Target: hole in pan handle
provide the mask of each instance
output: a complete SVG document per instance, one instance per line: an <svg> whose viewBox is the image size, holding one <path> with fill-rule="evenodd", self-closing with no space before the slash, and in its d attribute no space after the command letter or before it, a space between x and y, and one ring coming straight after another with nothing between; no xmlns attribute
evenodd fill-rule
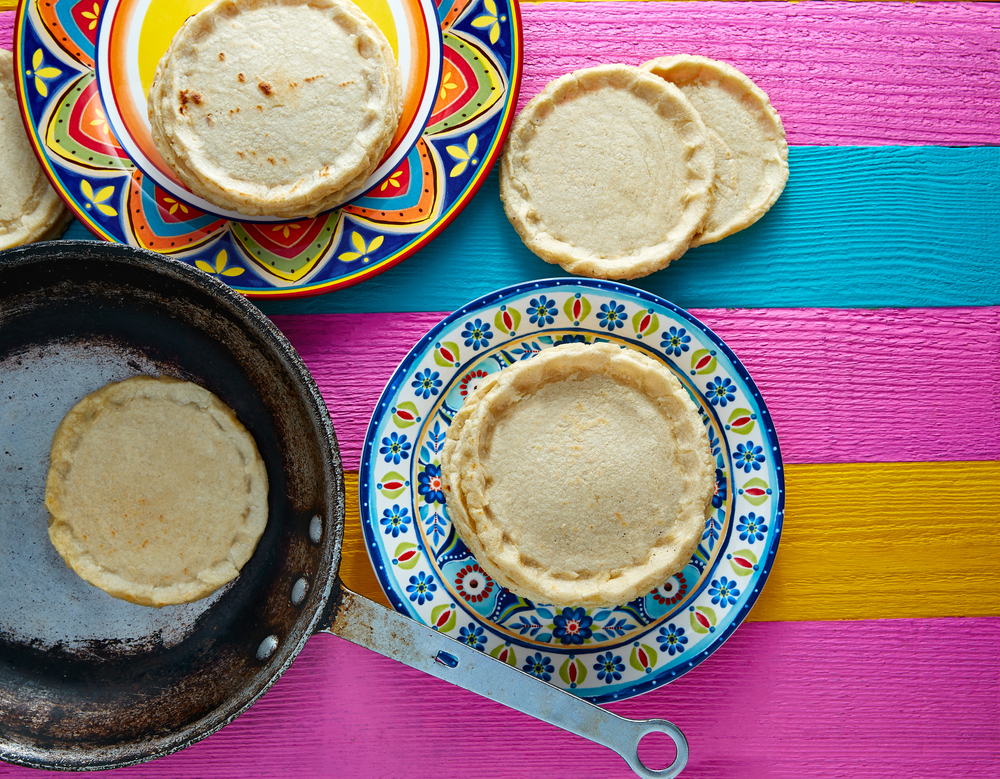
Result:
<svg viewBox="0 0 1000 779"><path fill-rule="evenodd" d="M688 744L680 729L668 721L659 719L640 721L623 718L521 671L342 587L329 629L325 630L356 644L612 749L621 756L635 773L644 779L671 779L679 774L688 761ZM676 745L676 756L672 764L662 770L651 770L638 757L638 743L645 736L654 732L665 733Z"/></svg>

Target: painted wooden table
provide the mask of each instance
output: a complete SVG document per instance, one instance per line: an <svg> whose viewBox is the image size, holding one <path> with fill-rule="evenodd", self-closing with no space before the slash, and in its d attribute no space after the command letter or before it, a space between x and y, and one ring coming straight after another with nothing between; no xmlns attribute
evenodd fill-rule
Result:
<svg viewBox="0 0 1000 779"><path fill-rule="evenodd" d="M785 194L760 223L717 244L702 247L636 285L690 309L727 341L753 374L773 414L787 468L786 522L774 571L748 620L714 656L671 685L608 707L628 717L667 717L682 727L690 742L689 779L764 779L768 777L1000 777L1000 589L996 574L1000 523L1000 6L985 3L627 2L535 3L522 5L525 54L521 106L551 78L580 67L685 52L727 60L746 72L769 94L787 129L791 175ZM114 772L124 777L625 777L630 772L614 753L323 634L311 640L292 668L248 713L201 743L149 765ZM430 246L371 282L326 296L261 305L298 348L325 393L348 470L349 515L342 574L347 585L386 604L364 550L357 509L357 473L365 428L381 389L408 348L444 314L497 287L560 274L525 250L502 213L495 171L467 209ZM643 742L640 754L652 766L665 763L657 743ZM11 13L0 14L0 45L10 46ZM0 777L38 776L28 769L3 766Z"/></svg>

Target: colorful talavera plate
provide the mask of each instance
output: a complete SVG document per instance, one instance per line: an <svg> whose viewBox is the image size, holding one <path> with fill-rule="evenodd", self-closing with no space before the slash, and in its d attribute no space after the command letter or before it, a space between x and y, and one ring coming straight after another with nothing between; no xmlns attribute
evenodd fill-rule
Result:
<svg viewBox="0 0 1000 779"><path fill-rule="evenodd" d="M360 506L366 546L380 583L396 609L476 648L586 698L600 702L628 698L672 681L704 660L735 630L756 600L773 563L783 520L783 467L771 418L748 372L722 340L692 316L656 296L625 285L584 279L550 279L507 288L474 301L446 318L416 344L392 376L377 405L367 432L360 470ZM565 341L607 341L640 351L665 363L691 394L706 426L716 465L716 495L697 550L685 569L645 597L614 608L567 609L532 603L501 588L483 572L451 527L440 480L440 455L451 419L481 378Z"/></svg>
<svg viewBox="0 0 1000 779"><path fill-rule="evenodd" d="M97 90L101 97L108 126L136 167L158 187L176 199L205 213L239 221L278 222L275 218L250 219L218 207L193 194L175 175L153 144L147 112L147 98L157 66L175 34L186 19L209 4L213 0L104 0L97 29L96 62ZM370 18L376 20L392 46L402 76L403 92L403 112L398 130L385 157L375 172L348 200L368 191L393 172L407 156L422 133L437 99L442 65L440 32L436 6L429 0L358 0L358 4Z"/></svg>
<svg viewBox="0 0 1000 779"><path fill-rule="evenodd" d="M434 238L474 195L497 157L513 117L521 75L522 51L518 0L441 0L361 0L364 7L394 43L410 87L407 94L409 114L391 156L383 164L384 175L370 190L344 207L311 219L266 222L232 221L189 204L192 195L176 188L148 140L143 99L149 73L180 21L206 4L201 0L25 0L19 6L14 45L19 100L30 139L51 181L80 220L98 237L166 253L215 275L249 297L270 298L318 294L357 283L400 262Z"/></svg>

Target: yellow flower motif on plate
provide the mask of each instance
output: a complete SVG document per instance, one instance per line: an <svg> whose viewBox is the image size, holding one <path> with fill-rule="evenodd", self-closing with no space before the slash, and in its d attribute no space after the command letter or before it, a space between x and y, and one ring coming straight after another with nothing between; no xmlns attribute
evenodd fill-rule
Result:
<svg viewBox="0 0 1000 779"><path fill-rule="evenodd" d="M34 85L38 94L44 97L48 97L48 88L45 80L51 79L61 75L62 71L54 67L49 67L39 68L43 60L43 51L39 48L34 53L32 59L32 70L26 71L26 75L30 77L34 76Z"/></svg>
<svg viewBox="0 0 1000 779"><path fill-rule="evenodd" d="M219 251L215 258L215 266L214 268L208 263L202 260L196 260L196 267L206 273L213 275L230 276L236 276L240 275L244 272L244 268L237 266L226 268L227 258L227 253L224 249Z"/></svg>
<svg viewBox="0 0 1000 779"><path fill-rule="evenodd" d="M472 26L483 29L489 28L489 39L491 44L496 44L500 36L500 22L506 22L506 16L499 16L494 0L484 0L484 6L486 13L473 20Z"/></svg>
<svg viewBox="0 0 1000 779"><path fill-rule="evenodd" d="M403 170L398 170L392 174L388 179L383 182L378 190L383 192L390 186L396 188L400 188L401 186L397 179L402 176Z"/></svg>
<svg viewBox="0 0 1000 779"><path fill-rule="evenodd" d="M114 193L114 186L110 185L102 188L95 193L89 181L85 179L81 181L80 188L83 195L86 201L85 208L90 209L95 208L103 214L110 217L117 216L118 212L106 202Z"/></svg>
<svg viewBox="0 0 1000 779"><path fill-rule="evenodd" d="M358 232L354 231L351 235L351 243L356 251L352 252L346 252L338 256L338 259L344 262L350 262L360 258L367 264L370 260L369 254L379 248L382 244L384 239L382 235L375 236L370 243L366 245L364 239Z"/></svg>
<svg viewBox="0 0 1000 779"><path fill-rule="evenodd" d="M455 177L461 174L470 163L473 167L478 164L478 159L473 156L478 146L478 140L475 132L470 136L465 147L455 145L447 146L446 149L453 158L459 161L452 169L449 174L450 177Z"/></svg>
<svg viewBox="0 0 1000 779"><path fill-rule="evenodd" d="M286 239L290 236L292 230L297 230L301 228L301 225L297 224L289 224L280 224L272 227L272 232L282 232L283 237Z"/></svg>
<svg viewBox="0 0 1000 779"><path fill-rule="evenodd" d="M103 110L97 109L97 117L89 122L90 126L95 127L99 127L102 132L107 136L110 136L110 132L107 120Z"/></svg>
<svg viewBox="0 0 1000 779"><path fill-rule="evenodd" d="M441 86L439 92L439 99L444 101L447 97L447 92L453 90L458 89L459 85L452 80L453 72L449 69L444 72L441 81Z"/></svg>
<svg viewBox="0 0 1000 779"><path fill-rule="evenodd" d="M173 215L179 208L183 214L188 214L189 210L186 205L170 197L164 197L164 203L170 204L169 210L169 214Z"/></svg>
<svg viewBox="0 0 1000 779"><path fill-rule="evenodd" d="M94 30L97 26L100 14L100 6L95 1L92 11L82 11L80 15L89 20L88 30Z"/></svg>

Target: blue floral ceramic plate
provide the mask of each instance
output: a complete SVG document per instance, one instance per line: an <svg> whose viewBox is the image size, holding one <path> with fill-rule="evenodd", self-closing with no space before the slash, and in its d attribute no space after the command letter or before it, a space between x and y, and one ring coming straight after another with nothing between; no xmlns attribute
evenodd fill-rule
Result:
<svg viewBox="0 0 1000 779"><path fill-rule="evenodd" d="M628 698L668 683L700 663L721 645L745 617L763 587L777 549L783 517L783 466L770 416L749 374L729 348L693 316L649 293L620 284L581 279L549 279L507 288L474 301L446 318L418 342L396 370L380 399L367 432L360 473L360 504L367 549L380 582L394 608L492 656L596 702ZM612 608L559 608L527 601L498 586L481 568L451 527L442 490L440 457L452 417L482 378L554 345L569 341L618 343L659 359L674 372L699 407L716 463L716 495L697 550L685 569L643 598Z"/></svg>

